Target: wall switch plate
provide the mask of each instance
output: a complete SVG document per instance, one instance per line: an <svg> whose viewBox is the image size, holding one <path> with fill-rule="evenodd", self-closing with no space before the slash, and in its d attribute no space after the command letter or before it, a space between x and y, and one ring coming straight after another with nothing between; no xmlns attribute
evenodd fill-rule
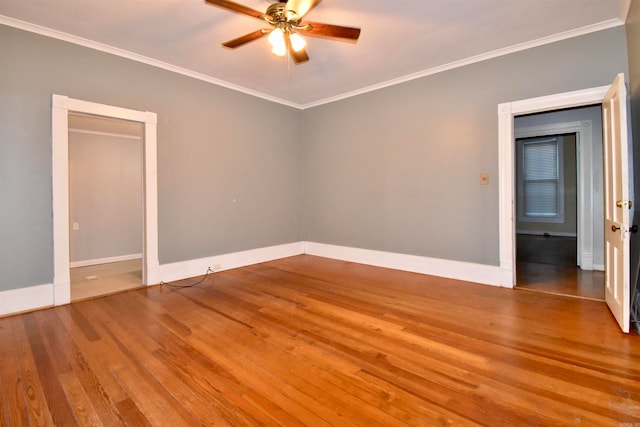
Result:
<svg viewBox="0 0 640 427"><path fill-rule="evenodd" d="M483 185L488 185L489 181L489 177L488 173L481 173L480 176L480 184Z"/></svg>
<svg viewBox="0 0 640 427"><path fill-rule="evenodd" d="M79 223L77 222L73 222L72 225L72 230L74 231L78 231L80 227L79 228Z"/></svg>

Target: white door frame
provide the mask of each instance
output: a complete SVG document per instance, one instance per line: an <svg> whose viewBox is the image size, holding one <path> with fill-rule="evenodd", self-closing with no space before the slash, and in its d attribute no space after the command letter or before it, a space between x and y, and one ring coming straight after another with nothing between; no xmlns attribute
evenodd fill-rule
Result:
<svg viewBox="0 0 640 427"><path fill-rule="evenodd" d="M593 237L593 222L594 218L593 207L593 193L594 187L592 162L593 163L592 120L577 121L526 127L519 127L515 129L515 139L533 137L575 133L576 137L576 157L578 190L577 197L577 262L582 270L594 270L593 258L598 248L594 248ZM602 249L598 255L602 256Z"/></svg>
<svg viewBox="0 0 640 427"><path fill-rule="evenodd" d="M603 86L593 88L498 104L499 128L499 245L500 267L504 281L501 285L507 287L514 287L516 283L515 270L515 170L514 117L518 115L563 109L601 103L610 86Z"/></svg>
<svg viewBox="0 0 640 427"><path fill-rule="evenodd" d="M53 208L54 266L54 305L68 304L70 300L69 214L69 182L68 153L69 149L68 126L68 113L81 113L144 123L144 185L143 273L143 285L151 285L159 282L157 201L157 113L133 110L85 101L54 94L52 98L52 174Z"/></svg>

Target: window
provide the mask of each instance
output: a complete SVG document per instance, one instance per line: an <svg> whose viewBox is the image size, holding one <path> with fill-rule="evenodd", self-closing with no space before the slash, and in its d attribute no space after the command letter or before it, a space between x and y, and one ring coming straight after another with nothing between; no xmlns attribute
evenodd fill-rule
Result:
<svg viewBox="0 0 640 427"><path fill-rule="evenodd" d="M527 222L564 222L563 167L563 154L562 137L523 139L517 140L518 168L517 184L518 190L517 211L519 220Z"/></svg>

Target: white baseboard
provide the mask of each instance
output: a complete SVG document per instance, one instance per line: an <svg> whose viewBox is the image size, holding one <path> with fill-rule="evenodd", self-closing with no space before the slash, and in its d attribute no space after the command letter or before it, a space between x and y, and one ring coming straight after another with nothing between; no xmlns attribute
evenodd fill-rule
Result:
<svg viewBox="0 0 640 427"><path fill-rule="evenodd" d="M495 266L379 251L310 242L295 242L286 244L208 257L199 259L160 265L152 273L153 278L152 284L180 280L205 274L209 267L216 271L227 270L302 254L306 254L377 266L497 286L512 287L511 272ZM54 284L46 284L19 289L0 292L0 316L54 306Z"/></svg>
<svg viewBox="0 0 640 427"><path fill-rule="evenodd" d="M160 281L167 282L175 281L197 276L204 275L208 268L212 268L215 272L232 269L292 256L304 254L304 242L292 243L220 255L193 260L160 265L159 270L159 277Z"/></svg>
<svg viewBox="0 0 640 427"><path fill-rule="evenodd" d="M512 287L512 272L495 266L410 255L356 248L309 242L305 242L305 254L319 256L370 265L407 271L495 286Z"/></svg>
<svg viewBox="0 0 640 427"><path fill-rule="evenodd" d="M292 256L306 254L413 272L497 286L511 287L511 272L494 266L401 254L317 243L313 242L298 242L294 243L257 249L187 261L160 265L160 280L167 282L203 275L209 267L216 271L221 271Z"/></svg>
<svg viewBox="0 0 640 427"><path fill-rule="evenodd" d="M142 258L142 253L135 253L137 254L132 254L110 257L97 259L85 260L80 261L70 262L70 268L73 268L86 266L104 264L108 263L119 262Z"/></svg>
<svg viewBox="0 0 640 427"><path fill-rule="evenodd" d="M0 316L12 314L49 307L54 305L54 299L53 284L44 284L29 287L4 291L0 292Z"/></svg>
<svg viewBox="0 0 640 427"><path fill-rule="evenodd" d="M590 271L594 269L593 258L593 252L591 251L583 251L581 252L580 253L580 268L583 270Z"/></svg>

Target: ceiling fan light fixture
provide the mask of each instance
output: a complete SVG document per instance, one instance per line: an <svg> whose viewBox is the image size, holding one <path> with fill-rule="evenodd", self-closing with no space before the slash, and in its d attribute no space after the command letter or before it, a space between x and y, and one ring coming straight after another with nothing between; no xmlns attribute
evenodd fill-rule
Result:
<svg viewBox="0 0 640 427"><path fill-rule="evenodd" d="M304 38L297 33L294 32L289 35L289 41L290 39L292 49L296 52L299 52L305 48L306 44Z"/></svg>
<svg viewBox="0 0 640 427"><path fill-rule="evenodd" d="M285 56L286 52L286 46L283 29L279 28L275 28L269 35L268 39L272 47L272 51L274 55L279 56Z"/></svg>
<svg viewBox="0 0 640 427"><path fill-rule="evenodd" d="M269 26L222 43L224 47L234 49L267 35L274 55L280 57L285 57L289 56L293 63L300 64L309 61L309 57L306 51L306 41L303 35L328 38L349 42L356 42L360 35L360 29L351 27L321 23L303 21L306 15L322 1L320 0L269 0L274 3L269 5L264 13L231 0L203 0L208 4L258 19Z"/></svg>

